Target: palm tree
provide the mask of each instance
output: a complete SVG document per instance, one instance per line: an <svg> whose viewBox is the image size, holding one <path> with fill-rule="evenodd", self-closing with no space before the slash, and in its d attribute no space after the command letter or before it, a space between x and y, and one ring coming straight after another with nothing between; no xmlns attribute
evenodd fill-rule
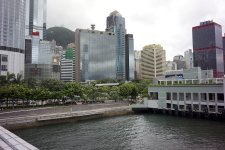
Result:
<svg viewBox="0 0 225 150"><path fill-rule="evenodd" d="M14 77L14 81L16 84L20 84L22 81L22 74L20 74L18 73L16 77L15 79Z"/></svg>
<svg viewBox="0 0 225 150"><path fill-rule="evenodd" d="M16 74L7 72L6 78L7 84L12 83L15 79L15 75Z"/></svg>

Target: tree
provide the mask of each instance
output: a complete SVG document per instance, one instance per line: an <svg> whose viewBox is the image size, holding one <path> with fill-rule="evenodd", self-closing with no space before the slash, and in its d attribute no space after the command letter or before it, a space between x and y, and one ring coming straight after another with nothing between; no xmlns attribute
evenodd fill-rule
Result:
<svg viewBox="0 0 225 150"><path fill-rule="evenodd" d="M148 87L152 84L152 80L144 79L140 80L137 80L133 81L133 84L137 87L137 91L139 95L140 94L142 97L146 97L147 94L148 96Z"/></svg>
<svg viewBox="0 0 225 150"><path fill-rule="evenodd" d="M135 99L136 101L136 97L138 96L138 90L136 86L134 84L130 83L128 84L130 84L131 92L130 94L131 98L131 99Z"/></svg>
<svg viewBox="0 0 225 150"><path fill-rule="evenodd" d="M122 97L127 98L130 96L132 97L130 98L135 98L135 100L137 95L138 95L137 89L135 85L131 83L124 83L126 84L122 84L119 88L119 93Z"/></svg>
<svg viewBox="0 0 225 150"><path fill-rule="evenodd" d="M0 87L4 86L8 83L7 82L6 76L0 75Z"/></svg>
<svg viewBox="0 0 225 150"><path fill-rule="evenodd" d="M33 89L37 87L38 86L38 82L37 79L33 78L27 78L29 79L25 79L23 80L23 84L25 84L28 88L32 88Z"/></svg>
<svg viewBox="0 0 225 150"><path fill-rule="evenodd" d="M112 99L116 101L118 98L119 100L119 88L117 86L113 86L110 90L109 93L110 99Z"/></svg>
<svg viewBox="0 0 225 150"><path fill-rule="evenodd" d="M10 73L8 71L6 76L7 84L14 82L15 78L15 74L14 73Z"/></svg>
<svg viewBox="0 0 225 150"><path fill-rule="evenodd" d="M53 91L63 91L65 87L65 83L62 81L54 79L45 79L47 80L43 80L40 82L40 86L43 88L45 88L52 92Z"/></svg>
<svg viewBox="0 0 225 150"><path fill-rule="evenodd" d="M75 96L79 96L82 97L83 93L82 92L82 88L80 84L75 82L68 82L70 83L66 83L64 92L65 96L69 97L72 101L75 97Z"/></svg>
<svg viewBox="0 0 225 150"><path fill-rule="evenodd" d="M20 74L18 73L14 79L14 83L18 84L22 83L22 74Z"/></svg>
<svg viewBox="0 0 225 150"><path fill-rule="evenodd" d="M128 83L124 83L126 84L121 84L123 85L119 86L119 92L120 96L125 97L123 98L128 98L126 97L130 96L131 92L132 89L130 87Z"/></svg>
<svg viewBox="0 0 225 150"><path fill-rule="evenodd" d="M34 91L33 89L33 93L37 96L34 97L35 100L41 100L43 106L44 101L50 98L50 91L48 89L40 87L36 88Z"/></svg>

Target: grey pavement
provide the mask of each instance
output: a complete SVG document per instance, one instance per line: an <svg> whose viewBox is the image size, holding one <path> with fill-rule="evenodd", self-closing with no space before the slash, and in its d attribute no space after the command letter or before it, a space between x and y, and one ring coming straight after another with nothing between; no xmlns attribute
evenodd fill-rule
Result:
<svg viewBox="0 0 225 150"><path fill-rule="evenodd" d="M14 118L18 117L33 116L44 115L58 113L74 112L77 111L90 110L104 108L110 108L115 107L126 106L129 104L123 103L105 103L101 104L82 104L66 106L59 106L51 107L35 108L20 110L22 109L18 110L5 111L0 111L0 119Z"/></svg>

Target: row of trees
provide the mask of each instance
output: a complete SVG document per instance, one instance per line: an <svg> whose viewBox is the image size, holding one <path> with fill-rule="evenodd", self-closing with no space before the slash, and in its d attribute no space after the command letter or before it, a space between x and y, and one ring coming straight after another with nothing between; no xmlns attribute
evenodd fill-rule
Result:
<svg viewBox="0 0 225 150"><path fill-rule="evenodd" d="M97 101L109 99L114 100L125 99L129 100L134 99L139 95L146 96L147 92L147 88L151 81L145 80L131 82L127 83L121 82L119 86L115 86L111 87L107 86L96 87L95 84L98 83L117 82L110 79L106 79L93 82L90 84L81 84L76 82L72 82L66 83L62 81L53 79L49 79L38 81L32 78L24 80L22 80L22 76L18 75L16 76L13 74L7 74L7 76L0 76L0 104L4 104L5 107L13 106L23 105L21 106L29 105L31 101L41 101L42 106L45 101L49 101L50 99L51 103L67 102L65 101L70 100L80 99L86 102L91 101Z"/></svg>

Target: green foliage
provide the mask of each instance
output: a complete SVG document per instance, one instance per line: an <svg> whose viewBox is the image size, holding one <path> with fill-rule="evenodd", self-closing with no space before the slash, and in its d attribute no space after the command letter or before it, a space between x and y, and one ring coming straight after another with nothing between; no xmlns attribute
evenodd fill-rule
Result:
<svg viewBox="0 0 225 150"><path fill-rule="evenodd" d="M110 99L115 100L119 99L119 87L115 86L114 86L111 88L110 89L109 93Z"/></svg>
<svg viewBox="0 0 225 150"><path fill-rule="evenodd" d="M42 80L40 83L40 87L45 88L52 92L53 91L60 91L64 90L65 86L65 83L62 81L54 79L45 79L47 80Z"/></svg>
<svg viewBox="0 0 225 150"><path fill-rule="evenodd" d="M97 84L110 83L116 83L117 81L118 80L107 78L99 80L96 81Z"/></svg>
<svg viewBox="0 0 225 150"><path fill-rule="evenodd" d="M133 81L133 82L137 88L137 92L143 97L144 97L148 95L148 87L152 84L152 80L144 79L142 80L137 80Z"/></svg>
<svg viewBox="0 0 225 150"><path fill-rule="evenodd" d="M82 88L80 84L75 82L68 82L70 83L66 83L64 92L65 96L70 97L68 98L73 99L77 96L78 96L82 97L83 93L82 92Z"/></svg>
<svg viewBox="0 0 225 150"><path fill-rule="evenodd" d="M59 80L52 79L48 79L40 81L30 78L31 79L21 80L23 76L11 74L8 73L6 77L0 76L0 83L2 83L0 86L0 102L7 102L7 108L8 106L8 101L12 101L14 107L14 103L22 100L24 105L24 100L27 100L26 105L31 103L28 101L35 102L31 100L40 101L50 100L49 102L56 104L56 100L63 100L68 99L75 100L75 98L79 97L84 100L104 100L106 99L117 100L121 98L130 99L136 99L137 96L140 95L143 97L148 96L148 87L152 82L149 80L140 80L127 83L121 82L120 86L104 86L96 87L95 84L98 83L111 83L117 81L110 79L105 79L93 82L90 84L80 85L82 84L74 82L66 83Z"/></svg>
<svg viewBox="0 0 225 150"><path fill-rule="evenodd" d="M75 32L72 31L64 27L54 27L47 29L46 34L47 32L47 40L50 41L55 40L57 44L58 45L63 46L66 50L66 48L68 44L76 42L75 41Z"/></svg>
<svg viewBox="0 0 225 150"><path fill-rule="evenodd" d="M34 78L30 78L23 80L23 84L27 86L29 88L33 88L31 89L38 87L38 81Z"/></svg>
<svg viewBox="0 0 225 150"><path fill-rule="evenodd" d="M134 100L138 94L138 91L136 86L132 83L126 83L122 85L119 87L119 94L124 97L126 97L124 98L131 96Z"/></svg>

